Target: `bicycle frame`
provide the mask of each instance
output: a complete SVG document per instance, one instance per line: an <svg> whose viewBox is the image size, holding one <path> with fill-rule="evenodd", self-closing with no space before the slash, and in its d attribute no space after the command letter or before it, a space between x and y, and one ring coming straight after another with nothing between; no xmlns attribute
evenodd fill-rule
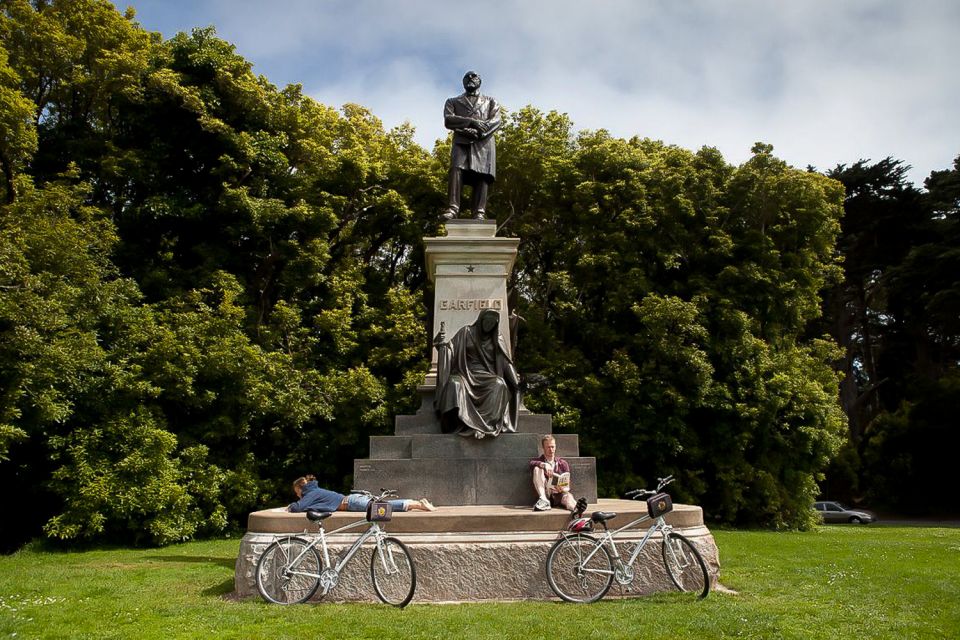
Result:
<svg viewBox="0 0 960 640"><path fill-rule="evenodd" d="M605 529L596 546L580 564L586 565L605 543L609 547L616 562L623 564L623 560L614 541L615 536L626 530L650 519L649 515L645 515L611 532L609 529ZM661 515L656 520L636 546L625 564L632 567L641 552L654 533L660 531L665 535L672 529L672 525L668 525ZM597 570L591 570L597 573L616 573Z"/></svg>
<svg viewBox="0 0 960 640"><path fill-rule="evenodd" d="M694 544L665 521L665 516L672 511L672 500L668 494L661 494L663 488L673 480L672 476L658 479L657 490L638 490L627 492L626 497L637 499L647 499L647 513L618 528L608 526L615 513L596 512L589 518L581 518L579 512L550 548L546 561L547 580L553 592L563 600L575 603L588 603L597 601L607 593L615 581L629 592L638 575L644 574L646 580L654 577L634 570L642 552L655 535L660 535L663 543L660 549L664 570L670 581L679 591L697 593L699 598L707 597L710 587L710 578L706 563ZM624 532L645 523L649 525L646 531L637 531L621 542L632 545L622 556L616 542Z"/></svg>
<svg viewBox="0 0 960 640"><path fill-rule="evenodd" d="M375 536L378 546L385 533L377 522L368 522L361 520L345 525L329 533L333 535L365 524L369 525L368 529L359 535L347 552L341 555L335 567L330 567L330 556L324 527L320 523L318 533L296 558L290 562L288 566L297 567L304 555L319 544L322 549L324 571L332 568L334 572L339 573L368 539ZM315 578L321 578L321 575L303 571L289 570L289 574L300 575ZM328 591L325 586L324 592Z"/></svg>

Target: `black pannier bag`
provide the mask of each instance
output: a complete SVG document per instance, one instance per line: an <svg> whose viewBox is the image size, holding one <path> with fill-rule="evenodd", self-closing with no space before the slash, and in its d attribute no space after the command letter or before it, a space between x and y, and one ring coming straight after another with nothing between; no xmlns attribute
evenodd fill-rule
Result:
<svg viewBox="0 0 960 640"><path fill-rule="evenodd" d="M671 496L665 493L659 493L647 499L648 513L651 518L656 518L672 511L673 506Z"/></svg>
<svg viewBox="0 0 960 640"><path fill-rule="evenodd" d="M372 500L368 503L367 510L366 519L371 522L383 522L390 521L392 517L392 505L388 502L377 502Z"/></svg>

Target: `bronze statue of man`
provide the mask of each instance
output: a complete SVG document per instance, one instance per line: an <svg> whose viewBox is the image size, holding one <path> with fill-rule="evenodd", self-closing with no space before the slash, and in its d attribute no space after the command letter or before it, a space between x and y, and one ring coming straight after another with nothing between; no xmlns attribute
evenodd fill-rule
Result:
<svg viewBox="0 0 960 640"><path fill-rule="evenodd" d="M470 185L473 191L472 204L473 218L480 220L485 219L487 197L490 185L494 182L496 170L496 152L493 134L501 125L499 106L493 98L480 94L481 77L476 73L469 70L463 77L464 94L446 100L444 108L444 126L454 132L449 173L448 206L441 215L441 219L448 220L456 218L460 210L461 194L464 184Z"/></svg>

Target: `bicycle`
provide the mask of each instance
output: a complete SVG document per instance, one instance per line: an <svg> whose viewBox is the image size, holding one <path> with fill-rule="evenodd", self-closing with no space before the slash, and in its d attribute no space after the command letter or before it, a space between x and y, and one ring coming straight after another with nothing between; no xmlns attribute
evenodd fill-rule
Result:
<svg viewBox="0 0 960 640"><path fill-rule="evenodd" d="M289 535L278 539L270 544L258 560L255 571L257 588L263 598L275 604L294 604L306 602L321 588L321 599L335 587L343 570L364 543L373 538L375 545L371 558L370 573L376 595L384 603L403 608L411 601L416 587L416 568L409 550L400 540L386 535L379 522L389 521L392 515L390 505L381 501L397 495L395 491L385 489L378 497L367 491L354 491L350 493L369 496L372 500L368 503L366 520L356 521L330 532L332 535L369 523L368 528L358 536L349 549L338 557L335 564L331 563L323 520L331 516L332 512L306 511L306 517L319 526L318 534L309 541L299 535ZM322 556L316 548L319 544Z"/></svg>
<svg viewBox="0 0 960 640"><path fill-rule="evenodd" d="M681 591L695 593L701 599L709 595L710 581L705 562L699 552L687 538L673 530L663 517L673 509L671 497L661 491L673 481L673 476L658 479L657 490L634 490L625 495L634 499L646 499L649 513L612 532L608 528L607 523L616 517L616 513L599 511L586 518L574 518L548 553L546 563L547 578L552 590L563 600L576 603L596 602L606 594L615 579L620 585L629 586L635 578L634 565L644 547L659 530L662 538L662 558L668 576L675 587ZM614 537L626 530L650 519L656 520L626 560L620 555ZM590 535L595 524L603 527L603 534L598 538Z"/></svg>

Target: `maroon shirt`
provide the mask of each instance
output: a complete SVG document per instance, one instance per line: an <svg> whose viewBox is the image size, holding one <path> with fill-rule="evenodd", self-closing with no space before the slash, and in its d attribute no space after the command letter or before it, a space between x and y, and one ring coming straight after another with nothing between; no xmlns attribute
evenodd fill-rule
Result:
<svg viewBox="0 0 960 640"><path fill-rule="evenodd" d="M561 473L570 472L570 467L566 460L555 455L554 464L554 473ZM545 455L540 455L539 457L531 459L529 463L529 467L531 471L541 463L546 461Z"/></svg>

